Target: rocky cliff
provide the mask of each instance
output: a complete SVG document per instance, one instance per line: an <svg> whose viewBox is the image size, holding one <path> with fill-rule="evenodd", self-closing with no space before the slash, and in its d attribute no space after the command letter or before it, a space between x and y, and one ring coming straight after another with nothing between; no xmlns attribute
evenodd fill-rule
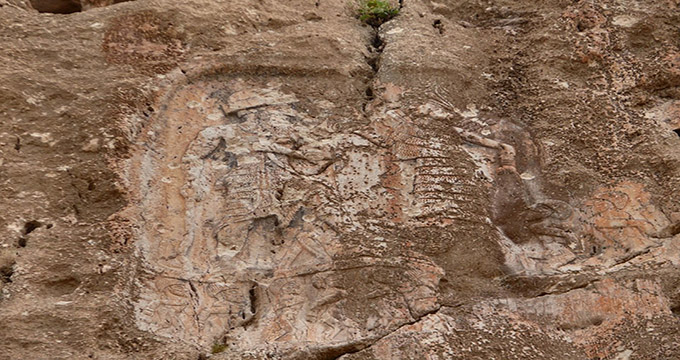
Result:
<svg viewBox="0 0 680 360"><path fill-rule="evenodd" d="M0 0L0 195L0 359L680 359L680 118L680 7L676 0L522 0L400 0L399 15L377 27L359 21L352 2L321 0L180 0L93 1Z"/></svg>

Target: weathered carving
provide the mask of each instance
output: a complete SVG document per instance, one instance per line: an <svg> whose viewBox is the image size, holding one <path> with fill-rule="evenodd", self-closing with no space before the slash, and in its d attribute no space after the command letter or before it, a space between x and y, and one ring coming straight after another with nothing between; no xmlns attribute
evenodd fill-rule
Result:
<svg viewBox="0 0 680 360"><path fill-rule="evenodd" d="M545 196L542 190L540 153L529 132L519 125L506 121L483 118L475 107L471 106L465 111L460 110L447 101L445 92L437 89L434 102L420 107L422 112L433 118L442 118L457 124L454 129L464 143L466 148L480 167L480 175L492 183L493 208L492 221L510 241L501 241L507 261L511 268L518 272L553 271L554 263L566 263L582 252L582 246L579 240L578 214L569 203L556 199L551 199Z"/></svg>
<svg viewBox="0 0 680 360"><path fill-rule="evenodd" d="M159 145L160 151L141 151L133 171L140 177L140 218L146 219L139 246L153 276L145 285L138 307L138 320L143 327L159 335L178 338L206 346L224 335L246 348L278 343L293 347L296 342L343 346L391 330L437 307L436 286L442 274L438 267L417 257L379 257L386 249L384 243L375 242L364 250L352 246L352 238L372 236L394 230L379 220L386 204L394 199L387 191L396 191L418 200L415 212L409 213L410 204L395 203L394 209L409 216L399 221L416 221L423 224L441 221L440 213L456 208L451 199L427 196L427 189L437 186L454 189L458 185L447 144L437 151L427 142L412 137L394 146L412 146L417 155L437 156L439 164L427 167L428 158L413 161L410 181L416 191L383 186L394 157L378 142L376 134L331 132L327 125L294 109L298 98L274 88L259 88L236 81L227 85L217 82L204 82L180 88L169 101L169 105L145 140ZM409 250L400 252L399 256L411 254ZM394 280L403 285L394 288Z"/></svg>
<svg viewBox="0 0 680 360"><path fill-rule="evenodd" d="M229 82L203 81L179 88L141 142L152 142L159 151L141 150L132 168L139 182L139 219L145 219L138 244L151 274L137 306L140 326L159 334L206 346L220 337L243 349L261 348L265 344L295 352L296 343L310 344L304 350L346 346L382 335L437 309L438 280L444 273L437 265L423 259L425 255L445 256L457 240L499 227L498 238L510 269L518 273L550 273L592 256L582 229L575 225L582 215L567 202L546 197L542 192L540 155L529 133L514 123L489 120L488 129L478 125L485 122L472 107L466 112L429 103L410 115L398 109L381 109L369 125L351 125L340 130L295 108L299 98L272 86L233 80Z"/></svg>

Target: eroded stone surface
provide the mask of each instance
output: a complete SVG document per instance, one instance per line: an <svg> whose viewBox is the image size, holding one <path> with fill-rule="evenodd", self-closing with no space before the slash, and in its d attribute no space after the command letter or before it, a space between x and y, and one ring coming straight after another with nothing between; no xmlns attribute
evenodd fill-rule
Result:
<svg viewBox="0 0 680 360"><path fill-rule="evenodd" d="M0 91L0 192L7 203L0 206L0 319L11 331L0 333L10 358L71 358L374 359L674 359L680 354L677 314L680 308L679 243L678 66L675 1L403 1L400 15L376 30L362 25L343 1L204 1L142 0L71 14L38 14L23 0L0 0L0 33L5 41Z"/></svg>
<svg viewBox="0 0 680 360"><path fill-rule="evenodd" d="M430 118L411 119L399 111L387 111L368 126L351 118L339 121L349 128L343 131L323 116L313 118L294 109L302 95L284 93L279 86L262 88L235 78L222 81L198 82L177 89L144 137L145 147L164 150L143 151L131 164L132 180L140 185L138 215L144 221L139 244L144 260L157 277L144 286L138 308L139 324L160 335L208 344L237 327L233 336L244 339L233 343L245 348L280 342L283 349L298 342L318 342L330 347L346 346L382 335L437 309L437 286L443 270L426 257L448 252L447 238L454 242L460 223L472 222L489 228L484 207L480 206L474 186L478 180L471 163L459 163L465 152L456 146L456 136L432 137L417 126ZM332 98L315 101L320 106L333 109ZM318 306L289 307L291 302ZM427 238L419 238L419 231L427 229Z"/></svg>
<svg viewBox="0 0 680 360"><path fill-rule="evenodd" d="M139 326L163 337L208 346L213 343L229 344L227 355L260 357L269 352L285 358L322 357L357 352L349 358L403 358L436 353L443 357L498 356L510 358L607 357L628 351L596 340L625 323L633 327L651 318L673 316L660 284L652 281L615 281L605 275L637 267L673 263L672 220L658 208L645 185L631 180L600 186L573 198L556 193L545 161L555 140L544 139L520 120L477 101L460 105L448 86L436 80L424 97L417 95L417 85L399 78L400 51L390 47L407 39L402 27L412 21L407 17L384 27L379 35L386 43L378 76L371 85L379 97L362 101L366 112L339 110L337 103L362 103L348 93L327 97L297 86L295 79L281 75L267 81L223 73L175 83L140 141L145 144L130 164L132 184L138 184L139 205L132 218L145 219L138 244L150 274L136 306ZM467 287L475 283L491 286L488 279L505 272L510 286L538 297L525 299L502 296L464 309L478 320L456 313ZM474 275L459 285L454 279L466 255L465 238L486 247L485 262L467 265ZM488 351L482 340L474 351L450 345L467 338L447 329L470 327L477 338L509 344L509 350ZM598 29L602 24L598 11L585 7L563 16L578 18L582 27ZM436 351L402 343L417 330L419 342L437 344ZM596 47L589 45L583 61L600 56ZM612 89L617 92L634 83L624 79ZM648 118L667 123L657 108ZM588 40L605 47L599 32ZM522 329L508 340L505 328ZM623 310L636 304L645 304L635 312ZM313 80L323 85L328 79L319 76ZM552 343L550 350L535 344Z"/></svg>

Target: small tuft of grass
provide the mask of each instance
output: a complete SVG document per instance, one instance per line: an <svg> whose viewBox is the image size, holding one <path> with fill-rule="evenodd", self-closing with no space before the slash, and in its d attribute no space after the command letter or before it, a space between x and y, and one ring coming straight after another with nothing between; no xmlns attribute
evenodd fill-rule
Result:
<svg viewBox="0 0 680 360"><path fill-rule="evenodd" d="M223 343L216 343L212 345L211 352L212 354L216 354L224 352L228 347L228 345Z"/></svg>
<svg viewBox="0 0 680 360"><path fill-rule="evenodd" d="M358 4L357 13L360 20L374 27L377 27L393 18L399 14L399 7L392 5L389 1L383 0L358 0Z"/></svg>

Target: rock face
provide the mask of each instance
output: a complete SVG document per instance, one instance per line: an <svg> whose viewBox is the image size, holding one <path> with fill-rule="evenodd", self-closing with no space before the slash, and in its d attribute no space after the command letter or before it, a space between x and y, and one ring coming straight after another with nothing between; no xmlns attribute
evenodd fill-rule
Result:
<svg viewBox="0 0 680 360"><path fill-rule="evenodd" d="M0 189L5 200L0 206L0 318L9 331L0 331L1 359L139 358L224 359L680 359L677 314L680 308L680 117L680 54L676 38L678 4L672 1L401 1L400 15L375 29L356 20L350 3L325 1L191 1L77 2L81 8L111 5L87 12L40 10L47 2L0 0L0 34L3 38L0 102Z"/></svg>

